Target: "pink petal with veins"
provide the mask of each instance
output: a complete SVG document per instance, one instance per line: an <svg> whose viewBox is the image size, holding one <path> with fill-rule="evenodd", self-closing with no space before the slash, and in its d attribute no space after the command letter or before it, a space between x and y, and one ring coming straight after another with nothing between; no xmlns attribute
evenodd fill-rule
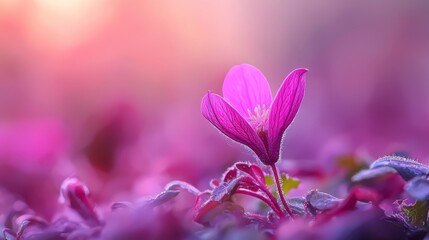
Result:
<svg viewBox="0 0 429 240"><path fill-rule="evenodd" d="M269 118L268 137L269 145L268 153L274 163L278 160L281 141L283 134L294 118L300 106L304 95L305 83L305 78L304 74L309 70L305 69L296 69L287 76L281 86L271 106ZM273 160L274 156L277 160Z"/></svg>
<svg viewBox="0 0 429 240"><path fill-rule="evenodd" d="M272 96L269 84L265 77L257 68L247 64L233 66L228 73L224 81L223 88L223 95L226 101L228 101L246 120L249 116L249 109L252 113L258 105L261 107L265 105L267 109L270 105L272 100Z"/></svg>
<svg viewBox="0 0 429 240"><path fill-rule="evenodd" d="M265 147L262 141L255 131L243 117L228 103L221 97L219 95L209 92L202 98L201 110L204 117L209 121L218 129L227 136L236 141L245 145L246 145L254 151L262 161L267 158Z"/></svg>

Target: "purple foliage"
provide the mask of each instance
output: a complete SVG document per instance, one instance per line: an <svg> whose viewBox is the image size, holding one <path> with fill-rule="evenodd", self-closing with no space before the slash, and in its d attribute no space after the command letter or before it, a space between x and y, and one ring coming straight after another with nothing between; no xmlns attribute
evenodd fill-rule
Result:
<svg viewBox="0 0 429 240"><path fill-rule="evenodd" d="M284 167L275 166L280 159L280 150L283 134L294 118L303 99L305 83L304 75L307 70L297 69L287 76L273 101L268 82L259 70L249 65L240 65L232 68L225 78L223 90L224 98L210 92L202 98L202 114L217 128L228 137L247 146L255 152L259 160L255 162L237 162L209 182L210 188L202 190L187 182L176 180L169 183L153 197L131 201L114 201L104 205L93 198L86 183L75 177L66 178L59 188L60 201L65 211L56 210L54 217L45 217L22 201L16 201L3 217L2 231L4 240L44 239L62 240L167 239L256 239L337 240L384 239L388 240L413 239L429 239L428 213L429 209L429 166L407 158L391 155L379 158L369 165L352 157L336 161L346 174L337 177L322 168L312 171L318 174L300 174L301 179L287 175ZM314 180L315 175L317 179L308 190L294 196L289 194L291 189L298 188L300 184Z"/></svg>

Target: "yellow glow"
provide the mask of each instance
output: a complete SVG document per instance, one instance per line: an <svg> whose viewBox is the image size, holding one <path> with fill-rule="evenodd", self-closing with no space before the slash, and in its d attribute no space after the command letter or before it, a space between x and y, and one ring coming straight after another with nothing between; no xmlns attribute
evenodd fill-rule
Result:
<svg viewBox="0 0 429 240"><path fill-rule="evenodd" d="M106 15L107 4L100 0L36 0L34 3L34 9L30 28L34 35L35 39L39 39L41 43L49 44L52 47L66 48L74 45L87 38L99 25Z"/></svg>

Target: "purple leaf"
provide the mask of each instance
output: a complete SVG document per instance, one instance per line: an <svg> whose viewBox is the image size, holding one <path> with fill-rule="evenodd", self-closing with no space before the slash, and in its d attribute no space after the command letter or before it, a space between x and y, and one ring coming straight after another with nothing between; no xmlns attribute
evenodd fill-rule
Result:
<svg viewBox="0 0 429 240"><path fill-rule="evenodd" d="M388 174L394 173L398 173L397 172L394 168L385 166L384 167L380 167L369 169L361 170L350 179L354 182L360 182L366 180L371 179Z"/></svg>
<svg viewBox="0 0 429 240"><path fill-rule="evenodd" d="M64 180L61 186L61 192L60 197L61 201L65 203L72 209L78 213L86 222L90 226L95 226L100 224L99 219L94 209L94 207L90 199L90 195L89 190L85 184L76 178L68 178Z"/></svg>
<svg viewBox="0 0 429 240"><path fill-rule="evenodd" d="M215 225L216 219L223 218L230 216L241 216L244 214L244 210L241 206L231 202L208 201L208 202L198 209L194 217L194 221L208 227Z"/></svg>
<svg viewBox="0 0 429 240"><path fill-rule="evenodd" d="M163 204L171 200L177 196L180 192L179 190L165 190L157 195L154 199L149 200L149 202L147 202L147 206L155 207Z"/></svg>
<svg viewBox="0 0 429 240"><path fill-rule="evenodd" d="M371 208L373 204L365 203L370 202L377 204L381 201L380 200L379 195L375 192L369 189L361 187L355 187L350 190L349 195L344 199L339 199L332 196L328 194L314 191L307 196L308 208L313 215L318 212L314 210L321 210L323 214L318 215L316 220L318 224L323 224L331 219L356 209L356 208L367 209ZM359 200L364 201L364 202L360 202Z"/></svg>
<svg viewBox="0 0 429 240"><path fill-rule="evenodd" d="M270 229L274 229L276 225L274 224L273 224L277 217L274 212L273 215L267 216L257 214L246 212L244 214L244 218L245 218L248 224L252 224L257 226L258 229L266 229L266 230ZM262 239L260 238L250 238L251 239ZM247 238L248 240L250 236ZM254 237L254 235L251 236Z"/></svg>
<svg viewBox="0 0 429 240"><path fill-rule="evenodd" d="M251 176L261 184L265 184L265 179L264 174L262 170L259 166L253 164L247 163L236 163L235 166L238 169L250 175Z"/></svg>
<svg viewBox="0 0 429 240"><path fill-rule="evenodd" d="M322 211L323 211L335 208L337 206L338 206L341 201L342 200L331 195L326 193L320 192L317 190L312 190L307 194L305 198L308 205L310 211L313 213L313 210Z"/></svg>
<svg viewBox="0 0 429 240"><path fill-rule="evenodd" d="M414 178L407 183L405 187L405 191L406 191L408 195L417 200L429 200L429 180L425 177L420 177L420 176Z"/></svg>
<svg viewBox="0 0 429 240"><path fill-rule="evenodd" d="M239 178L238 186L241 188L247 189L255 192L259 190L260 188L260 187L255 181L253 178L247 176L243 176Z"/></svg>
<svg viewBox="0 0 429 240"><path fill-rule="evenodd" d="M429 173L429 168L428 166L407 158L396 156L387 156L380 158L374 162L370 165L370 169L373 169L381 167L390 167L396 170L403 179L407 181L417 176L428 175Z"/></svg>
<svg viewBox="0 0 429 240"><path fill-rule="evenodd" d="M176 180L167 184L165 187L166 190L175 190L182 189L186 190L190 193L196 196L200 194L200 192L197 188L192 185L188 183L183 181Z"/></svg>
<svg viewBox="0 0 429 240"><path fill-rule="evenodd" d="M16 201L11 208L11 209L4 217L4 227L7 228L13 229L14 227L16 218L22 215L30 212L30 210L27 205L23 202L19 201Z"/></svg>
<svg viewBox="0 0 429 240"><path fill-rule="evenodd" d="M214 188L220 185L220 180L218 179L212 179L209 184L210 186L210 187Z"/></svg>
<svg viewBox="0 0 429 240"><path fill-rule="evenodd" d="M304 216L306 215L306 211L305 202L306 201L304 197L299 197L295 198L290 198L286 200L286 201L294 214L300 216Z"/></svg>
<svg viewBox="0 0 429 240"><path fill-rule="evenodd" d="M228 182L224 182L222 183L218 186L213 189L211 196L209 200L210 201L222 201L229 200L231 195L233 195L237 188L239 187L251 190L252 191L256 191L260 188L256 185L253 179L249 177L245 176L240 176L234 179L233 179Z"/></svg>
<svg viewBox="0 0 429 240"><path fill-rule="evenodd" d="M232 167L228 169L227 170L224 174L222 178L223 180L223 182L228 182L232 180L237 177L237 169Z"/></svg>
<svg viewBox="0 0 429 240"><path fill-rule="evenodd" d="M259 166L253 164L250 166L251 172L253 174L251 174L259 183L264 184L265 184L265 178L264 174L262 170Z"/></svg>
<svg viewBox="0 0 429 240"><path fill-rule="evenodd" d="M12 239L16 239L17 235L16 234L13 230L8 228L4 228L3 231L3 237L5 240Z"/></svg>
<svg viewBox="0 0 429 240"><path fill-rule="evenodd" d="M131 204L132 203L126 202L115 202L113 203L112 203L110 207L111 211L115 211L119 209L126 209L130 208Z"/></svg>
<svg viewBox="0 0 429 240"><path fill-rule="evenodd" d="M240 178L235 178L237 179L234 179L229 182L225 182L213 189L212 195L210 199L212 201L219 201L224 200L225 197L229 198L237 188L240 181Z"/></svg>

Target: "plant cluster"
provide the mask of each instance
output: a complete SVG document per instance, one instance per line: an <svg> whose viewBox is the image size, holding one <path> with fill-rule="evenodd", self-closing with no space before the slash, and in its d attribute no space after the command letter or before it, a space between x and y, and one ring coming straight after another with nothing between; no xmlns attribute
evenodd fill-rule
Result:
<svg viewBox="0 0 429 240"><path fill-rule="evenodd" d="M340 179L347 187L346 193L340 198L316 189L311 190L299 197L288 197L290 190L298 188L306 176L291 176L276 165L280 159L281 145L284 132L294 119L304 95L306 69L297 69L287 76L273 100L268 82L259 70L249 64L232 67L224 82L223 97L209 92L203 98L201 108L204 117L229 138L250 148L258 158L256 162L237 162L225 171L221 177L211 180L209 189L201 190L184 181L174 181L166 185L164 190L155 197L134 202L114 202L108 207L95 205L91 198L89 188L78 178L67 178L60 187L60 200L67 209L52 220L45 219L18 201L4 217L3 230L3 239L62 239L66 240L91 239L292 239L296 240L325 239L343 240L358 239L429 239L429 228L427 220L429 207L429 166L403 156L391 155L380 158L368 166L352 157L343 163L348 169L347 177ZM320 174L335 180L335 176L329 176L321 170Z"/></svg>

